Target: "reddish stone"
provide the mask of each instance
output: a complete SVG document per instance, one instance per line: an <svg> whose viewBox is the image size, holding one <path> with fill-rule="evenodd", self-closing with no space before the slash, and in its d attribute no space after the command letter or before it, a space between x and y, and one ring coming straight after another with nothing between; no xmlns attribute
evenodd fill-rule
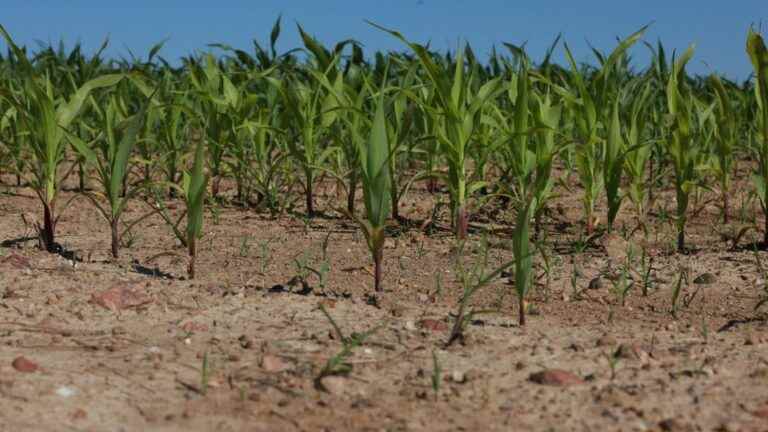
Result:
<svg viewBox="0 0 768 432"><path fill-rule="evenodd" d="M582 384L585 382L583 379L567 371L556 369L551 369L534 373L529 376L529 380L532 382L543 385L558 386L566 386Z"/></svg>
<svg viewBox="0 0 768 432"><path fill-rule="evenodd" d="M151 303L153 299L137 285L130 285L122 284L109 289L100 293L92 295L91 302L114 312Z"/></svg>
<svg viewBox="0 0 768 432"><path fill-rule="evenodd" d="M435 332L443 332L448 330L448 325L444 322L439 320L431 319L424 319L418 322L421 328L429 330Z"/></svg>
<svg viewBox="0 0 768 432"><path fill-rule="evenodd" d="M29 258L23 256L16 253L12 253L7 256L0 259L0 263L7 264L17 269L25 269L31 267Z"/></svg>
<svg viewBox="0 0 768 432"><path fill-rule="evenodd" d="M32 373L38 370L39 366L34 362L22 356L19 356L12 361L13 368L20 372L27 373Z"/></svg>
<svg viewBox="0 0 768 432"><path fill-rule="evenodd" d="M261 364L262 367L265 371L275 373L281 372L287 370L291 368L291 364L279 357L274 355L267 354L263 356Z"/></svg>
<svg viewBox="0 0 768 432"><path fill-rule="evenodd" d="M198 323L191 321L182 324L180 328L187 333L206 332L210 329L207 325Z"/></svg>

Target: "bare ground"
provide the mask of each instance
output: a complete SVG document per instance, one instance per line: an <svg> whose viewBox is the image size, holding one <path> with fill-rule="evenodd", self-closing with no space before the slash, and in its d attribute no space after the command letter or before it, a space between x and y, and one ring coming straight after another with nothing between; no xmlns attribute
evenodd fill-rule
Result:
<svg viewBox="0 0 768 432"><path fill-rule="evenodd" d="M696 250L687 256L670 253L675 228L654 211L648 238L635 231L630 240L654 257L651 291L643 297L638 276L623 305L612 281L630 243L616 235L607 235L580 247L579 202L564 191L543 226L551 264L549 279L540 265L527 327L517 326L514 288L505 273L471 300L476 309L494 312L475 316L461 343L445 346L461 293L453 239L446 231L424 233L419 227L435 201L425 191L416 191L403 206L403 214L415 221L411 229L394 229L385 253L387 291L371 301L370 259L363 240L348 221L324 216L307 222L298 215L275 218L229 206L207 217L195 281L185 280L186 259L159 217L141 224L119 261L109 258L108 227L85 200L75 202L59 223L60 255L38 251L30 222L40 207L30 189L0 187L0 261L0 430L215 430L219 431L332 430L466 430L767 431L768 427L768 330L765 311L755 310L765 283L756 265L767 253L732 247L721 237L739 230L739 222L724 228L712 203L701 206L688 235ZM317 380L325 364L342 350L342 342L318 306L322 304L346 336L376 330L348 359L350 373ZM476 225L499 229L488 237L489 270L511 258L503 214L489 226L486 212L477 216ZM135 294L133 307L107 309L94 300L110 288ZM482 258L481 235L476 232L465 249L465 269ZM682 268L691 276L679 295L676 317L671 315L672 295ZM556 385L536 383L540 371L550 371ZM631 207L626 206L621 223L632 231ZM137 217L146 209L135 203L127 219ZM742 246L758 237L749 233L741 241ZM305 287L296 276L309 274ZM603 272L602 284L589 282Z"/></svg>

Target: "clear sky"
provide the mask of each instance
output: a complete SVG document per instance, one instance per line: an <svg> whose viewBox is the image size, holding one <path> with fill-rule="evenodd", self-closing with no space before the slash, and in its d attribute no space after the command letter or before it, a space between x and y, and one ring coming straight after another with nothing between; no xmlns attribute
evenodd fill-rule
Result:
<svg viewBox="0 0 768 432"><path fill-rule="evenodd" d="M530 55L539 60L557 33L562 33L579 61L592 61L589 44L603 50L612 49L616 36L625 36L653 21L645 40L653 43L660 38L668 49L684 49L690 43L696 43L696 55L689 69L696 73L720 72L731 78L745 79L751 71L744 49L745 34L752 23L768 30L768 0L694 1L685 0L603 1L550 0L544 1L486 0L255 0L185 1L171 0L86 1L81 0L0 0L0 21L18 42L35 48L36 41L57 43L61 39L70 44L80 40L88 51L94 50L107 35L111 41L109 56L127 56L128 49L143 55L155 42L169 38L161 54L170 61L215 42L226 43L249 51L254 37L266 44L271 26L278 14L283 15L283 32L279 45L281 50L300 46L295 22L327 44L352 37L364 44L368 50L404 48L398 41L365 23L365 19L399 30L414 41L431 42L434 48L455 49L460 41L469 41L479 55L487 54L493 44L526 42ZM647 48L639 47L634 52L638 68L646 66ZM556 59L562 61L561 48Z"/></svg>

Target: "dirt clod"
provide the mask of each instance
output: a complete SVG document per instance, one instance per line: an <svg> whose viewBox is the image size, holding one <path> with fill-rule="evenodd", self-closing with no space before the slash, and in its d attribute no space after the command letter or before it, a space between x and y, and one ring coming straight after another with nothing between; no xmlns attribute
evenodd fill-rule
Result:
<svg viewBox="0 0 768 432"><path fill-rule="evenodd" d="M588 289L593 290L597 290L602 289L603 285L604 285L603 282L602 277L598 276L590 280L588 287Z"/></svg>
<svg viewBox="0 0 768 432"><path fill-rule="evenodd" d="M582 384L586 381L572 373L564 370L556 369L550 369L534 373L529 376L529 381L537 384L555 386L566 386Z"/></svg>
<svg viewBox="0 0 768 432"><path fill-rule="evenodd" d="M136 307L148 304L153 301L152 297L147 294L142 287L137 284L121 284L91 296L91 302L111 311L115 312L130 308Z"/></svg>
<svg viewBox="0 0 768 432"><path fill-rule="evenodd" d="M695 278L694 281L695 284L706 285L714 283L717 279L715 275L707 272L700 275Z"/></svg>
<svg viewBox="0 0 768 432"><path fill-rule="evenodd" d="M448 325L444 321L432 319L424 319L419 322L419 327L434 332L444 332L448 330Z"/></svg>
<svg viewBox="0 0 768 432"><path fill-rule="evenodd" d="M595 345L598 347L609 347L617 345L617 341L613 336L605 334L596 341Z"/></svg>
<svg viewBox="0 0 768 432"><path fill-rule="evenodd" d="M13 368L19 372L26 373L32 373L38 370L39 368L38 364L30 360L23 356L20 356L15 358L12 362Z"/></svg>
<svg viewBox="0 0 768 432"><path fill-rule="evenodd" d="M666 419L659 422L659 428L664 432L692 432L695 430L690 424L686 423L681 420L674 418L669 418L671 419Z"/></svg>
<svg viewBox="0 0 768 432"><path fill-rule="evenodd" d="M261 365L264 370L271 373L277 373L289 370L293 365L280 357L271 354L267 354L262 357Z"/></svg>

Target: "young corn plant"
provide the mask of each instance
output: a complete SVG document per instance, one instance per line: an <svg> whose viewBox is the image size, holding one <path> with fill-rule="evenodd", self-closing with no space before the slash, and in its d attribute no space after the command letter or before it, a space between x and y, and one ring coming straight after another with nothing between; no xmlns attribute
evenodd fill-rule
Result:
<svg viewBox="0 0 768 432"><path fill-rule="evenodd" d="M66 148L65 131L69 128L80 113L91 92L98 89L114 86L123 79L123 74L105 74L86 82L70 94L57 94L49 74L41 75L27 57L26 53L16 45L4 27L0 26L0 32L13 53L20 71L23 75L23 93L8 94L0 93L4 97L14 106L19 115L19 119L28 135L28 139L33 176L31 184L43 206L43 223L37 226L41 247L50 253L59 250L55 240L55 230L60 214L57 214L57 198L63 182L77 165L73 164L62 176L60 168L65 158Z"/></svg>
<svg viewBox="0 0 768 432"><path fill-rule="evenodd" d="M626 52L641 38L648 26L646 26L621 41L608 57L598 56L602 66L590 80L578 66L567 44L565 50L571 69L572 90L558 89L567 100L570 110L574 113L576 148L575 154L576 170L584 189L583 204L587 235L591 235L595 229L594 210L601 190L604 186L609 189L619 188L612 180L621 171L621 165L610 155L606 158L606 137L602 136L613 120L612 102L619 91L620 81L620 66L625 57ZM615 202L610 205L618 212L618 206ZM616 201L620 195L612 192L613 197ZM605 176L611 180L607 185L604 181ZM612 172L605 175L606 168ZM618 142L614 140L614 146L618 146Z"/></svg>
<svg viewBox="0 0 768 432"><path fill-rule="evenodd" d="M317 80L305 80L300 73L291 73L282 81L270 76L267 80L280 92L284 109L282 118L283 126L288 132L287 144L292 158L296 161L304 175L304 188L307 214L310 218L315 215L314 198L314 185L316 178L326 162L339 148L326 145L328 139L327 135L338 118L339 103L337 97L331 93ZM345 41L337 44L332 52L325 48L315 39L309 35L299 26L298 28L305 47L312 60L306 67L307 74L317 73L325 75L329 82L335 83L339 74L338 63L343 49L351 41Z"/></svg>
<svg viewBox="0 0 768 432"><path fill-rule="evenodd" d="M711 166L719 183L722 202L723 224L729 224L729 196L730 192L734 159L734 153L738 140L738 129L736 114L732 108L732 104L725 86L719 76L714 74L709 77L709 82L715 93L716 101L713 119L715 124L714 133L715 143Z"/></svg>
<svg viewBox="0 0 768 432"><path fill-rule="evenodd" d="M84 192L110 225L111 239L111 255L118 259L120 243L125 231L121 235L120 226L121 219L129 199L144 188L136 187L126 191L125 186L130 170L131 155L143 126L148 106L146 102L133 116L126 116L122 109L123 104L116 93L109 98L106 109L100 113L100 127L103 132L96 137L94 144L90 146L74 134L68 134L68 138L76 150L88 164L96 166L97 178L102 190L100 197L93 193ZM106 198L107 206L102 204L98 198ZM129 225L128 230L144 217Z"/></svg>
<svg viewBox="0 0 768 432"><path fill-rule="evenodd" d="M525 206L518 211L516 225L513 231L513 252L515 260L514 264L515 276L515 288L518 299L519 326L524 326L526 323L526 314L527 304L525 298L529 290L532 283L533 271L532 269L533 259L530 243L530 221L531 217L532 203L528 202Z"/></svg>
<svg viewBox="0 0 768 432"><path fill-rule="evenodd" d="M468 147L475 131L479 124L482 110L487 103L494 100L502 90L501 82L499 77L492 78L475 89L474 82L479 76L472 70L466 74L463 50L458 51L453 72L447 67L437 62L425 46L408 41L401 33L370 23L374 26L394 36L408 46L416 55L428 79L436 94L434 107L427 107L434 117L440 118L435 127L434 134L440 144L440 148L448 164L448 173L444 180L449 188L451 198L454 230L458 240L467 239L469 221L468 200L474 192L486 185L484 181L471 181L471 177L467 172Z"/></svg>
<svg viewBox="0 0 768 432"><path fill-rule="evenodd" d="M674 62L674 66L667 83L666 93L671 135L667 138L666 149L674 170L677 209L676 214L676 223L678 232L677 245L677 250L681 253L685 252L685 230L690 194L694 189L699 179L697 166L701 155L701 148L694 138L694 123L693 119L695 107L694 97L686 82L685 67L693 55L693 47L689 47L681 57Z"/></svg>
<svg viewBox="0 0 768 432"><path fill-rule="evenodd" d="M350 213L349 215L359 224L365 237L374 262L374 285L376 293L382 291L383 254L385 239L385 226L390 210L390 201L391 187L388 161L391 156L388 138L386 120L384 110L384 95L380 94L369 137L365 145L359 143L360 147L359 152L360 169L366 213L366 221L361 220Z"/></svg>
<svg viewBox="0 0 768 432"><path fill-rule="evenodd" d="M613 106L610 122L608 128L608 134L605 147L603 165L604 182L608 206L607 227L608 231L612 231L616 217L620 208L623 197L620 187L624 168L624 162L626 146L622 133L619 112L619 97L617 96Z"/></svg>
<svg viewBox="0 0 768 432"><path fill-rule="evenodd" d="M624 160L625 164L624 169L628 179L628 196L635 208L638 220L642 223L645 219L646 205L648 198L648 191L646 173L653 148L650 141L646 140L644 135L648 116L647 112L653 89L650 81L645 83L639 93L632 98L629 116L628 129L626 135L626 143L628 148Z"/></svg>
<svg viewBox="0 0 768 432"><path fill-rule="evenodd" d="M758 157L758 167L753 179L762 207L765 218L764 244L768 246L768 50L762 37L750 28L747 39L747 52L755 72L755 84L754 89L757 102L757 117L756 122L757 136L755 142L755 151Z"/></svg>
<svg viewBox="0 0 768 432"><path fill-rule="evenodd" d="M156 192L157 211L161 216L171 227L175 235L188 252L188 278L195 279L195 266L197 254L197 240L202 237L204 205L208 184L210 177L205 171L206 159L206 150L205 139L202 132L196 126L191 126L189 132L190 142L195 148L191 170L183 172L181 185L175 184L170 185L179 192L185 205L185 210L178 219L174 222L168 214L160 196ZM184 231L180 229L181 220L186 217L186 224Z"/></svg>

